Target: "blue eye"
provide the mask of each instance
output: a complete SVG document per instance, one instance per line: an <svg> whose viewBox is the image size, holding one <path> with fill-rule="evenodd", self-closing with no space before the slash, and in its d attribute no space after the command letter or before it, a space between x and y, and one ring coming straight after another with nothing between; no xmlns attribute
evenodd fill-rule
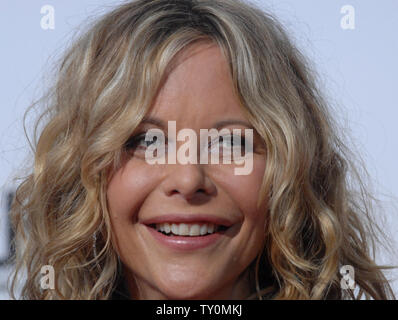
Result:
<svg viewBox="0 0 398 320"><path fill-rule="evenodd" d="M244 148L246 143L245 137L240 136L236 135L228 135L226 136L219 136L218 142L217 140L215 143L220 143L220 147L225 147L230 148L230 147L234 148L235 147L239 147L239 146Z"/></svg>
<svg viewBox="0 0 398 320"><path fill-rule="evenodd" d="M156 136L154 136L152 140L146 140L146 133L142 133L132 137L127 141L125 145L125 149L128 150L134 149L141 148L145 149L146 148L153 144L153 143L158 142L158 137Z"/></svg>
<svg viewBox="0 0 398 320"><path fill-rule="evenodd" d="M222 144L226 143L228 147L237 147L239 146L244 147L246 142L245 138L241 136L234 135L230 135L228 136L220 136L220 141Z"/></svg>

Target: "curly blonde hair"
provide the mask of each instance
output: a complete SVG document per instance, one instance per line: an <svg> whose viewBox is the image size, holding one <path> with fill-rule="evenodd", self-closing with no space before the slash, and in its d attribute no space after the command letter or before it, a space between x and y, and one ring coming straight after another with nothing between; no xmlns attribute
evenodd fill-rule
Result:
<svg viewBox="0 0 398 320"><path fill-rule="evenodd" d="M274 17L248 2L233 0L137 0L122 4L93 23L70 47L59 62L54 84L37 104L43 103L45 108L35 128L33 148L35 157L33 170L18 187L11 212L16 238L16 267L11 289L14 299L18 277L26 272L21 292L22 299L110 299L115 290L121 270L119 259L114 247L106 197L107 182L111 172L120 166L125 143L147 112L167 73L173 58L178 52L197 41L212 41L220 47L229 63L235 91L250 121L266 145L267 162L258 203L268 200L263 249L249 267L255 288L252 298L295 299L386 299L395 297L380 267L375 263L373 251L379 232L371 216L373 199L362 182L351 153L337 133L338 129L331 116L329 107L316 85L316 76L305 58ZM359 290L341 290L339 269L343 265L351 265L355 271L355 282ZM43 265L51 265L55 271L55 290L45 290L40 287L40 270Z"/></svg>

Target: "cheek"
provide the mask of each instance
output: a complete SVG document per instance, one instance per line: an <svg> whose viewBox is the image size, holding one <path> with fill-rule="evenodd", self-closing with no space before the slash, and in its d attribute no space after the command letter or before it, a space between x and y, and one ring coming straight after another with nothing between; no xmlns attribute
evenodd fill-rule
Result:
<svg viewBox="0 0 398 320"><path fill-rule="evenodd" d="M264 231L266 220L266 211L267 201L264 201L260 207L257 207L257 204L262 183L265 167L265 159L259 155L255 155L253 161L253 169L250 175L235 175L232 167L220 167L217 178L221 188L225 191L234 202L242 214L243 222L238 235L235 240L235 252L231 255L235 264L240 264L242 268L246 268L249 264L258 254L262 247L264 239Z"/></svg>
<svg viewBox="0 0 398 320"><path fill-rule="evenodd" d="M150 170L149 166L142 164L139 160L131 159L123 167L116 171L108 183L107 194L107 201L112 229L113 231L111 235L112 242L121 259L126 263L124 259L131 254L131 249L127 244L132 243L131 235L136 239L137 233L133 232L135 223L137 219L137 213L150 192L155 188L158 178L154 174L154 170Z"/></svg>
<svg viewBox="0 0 398 320"><path fill-rule="evenodd" d="M218 181L222 184L222 188L229 194L230 198L234 200L236 204L240 209L246 218L257 218L259 214L264 214L265 203L264 202L260 208L257 208L257 203L265 169L265 158L259 155L255 155L253 161L253 171L248 175L236 175L234 172L233 167L224 167L219 173Z"/></svg>
<svg viewBox="0 0 398 320"><path fill-rule="evenodd" d="M113 223L118 222L124 223L128 220L132 220L135 216L134 214L145 199L148 193L153 189L156 184L156 176L154 176L154 171L149 170L148 166L140 164L138 161L130 160L121 168L115 172L108 184L107 195L108 206Z"/></svg>

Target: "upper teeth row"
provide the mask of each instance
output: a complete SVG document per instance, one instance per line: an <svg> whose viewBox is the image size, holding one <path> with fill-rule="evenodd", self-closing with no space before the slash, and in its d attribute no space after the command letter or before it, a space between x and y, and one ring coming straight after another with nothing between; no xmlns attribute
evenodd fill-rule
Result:
<svg viewBox="0 0 398 320"><path fill-rule="evenodd" d="M211 234L217 231L217 225L211 223L207 224L196 224L174 223L162 223L160 224L156 224L156 230L163 232L167 234L171 232L175 235L188 236L197 236L202 235Z"/></svg>

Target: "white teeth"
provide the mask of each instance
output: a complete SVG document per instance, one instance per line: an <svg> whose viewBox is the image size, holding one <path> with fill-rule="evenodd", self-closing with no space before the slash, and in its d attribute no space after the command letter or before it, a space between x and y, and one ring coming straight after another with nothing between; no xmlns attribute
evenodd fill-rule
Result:
<svg viewBox="0 0 398 320"><path fill-rule="evenodd" d="M180 224L179 225L179 235L184 235L182 236L189 235L189 226L186 224L182 223Z"/></svg>
<svg viewBox="0 0 398 320"><path fill-rule="evenodd" d="M207 234L207 225L202 225L200 229L200 235L203 235Z"/></svg>
<svg viewBox="0 0 398 320"><path fill-rule="evenodd" d="M195 225L191 225L189 235L192 236L199 236L200 234L200 226L197 224L193 224Z"/></svg>
<svg viewBox="0 0 398 320"><path fill-rule="evenodd" d="M171 227L171 231L172 233L177 235L179 231L179 228L177 224L172 224Z"/></svg>
<svg viewBox="0 0 398 320"><path fill-rule="evenodd" d="M167 234L171 233L175 235L186 236L202 236L207 234L211 234L217 231L218 228L219 227L211 223L207 224L201 224L171 223L173 224L167 223L156 224L156 230Z"/></svg>

